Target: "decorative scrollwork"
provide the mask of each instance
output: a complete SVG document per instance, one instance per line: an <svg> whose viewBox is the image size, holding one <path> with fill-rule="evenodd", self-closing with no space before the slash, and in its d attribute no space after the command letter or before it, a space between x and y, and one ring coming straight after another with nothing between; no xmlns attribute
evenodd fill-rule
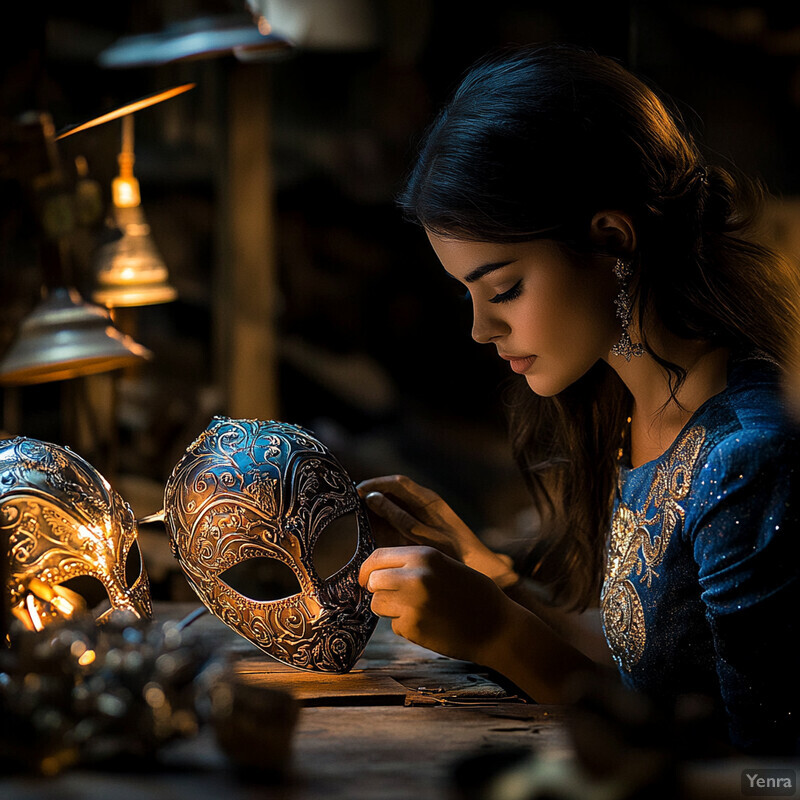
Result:
<svg viewBox="0 0 800 800"><path fill-rule="evenodd" d="M125 573L127 556L138 535L135 519L130 506L90 464L67 448L25 437L18 437L0 443L0 536L8 540L11 557L11 579L8 589L12 608L17 608L24 602L30 582L34 578L52 587L79 576L92 576L105 586L112 610L120 609L131 611L141 618L150 618L152 611L148 577L144 568L132 586L128 586ZM42 617L49 618L50 610L43 610Z"/></svg>
<svg viewBox="0 0 800 800"><path fill-rule="evenodd" d="M664 462L658 465L655 476L641 510L635 511L622 502L618 504L613 520L607 556L605 578L601 600L603 625L614 659L623 670L630 671L638 662L644 653L647 636L645 614L634 580L649 587L658 576L658 570L672 537L683 521L684 511L681 503L690 490L692 474L706 435L705 429L698 426L687 431Z"/></svg>

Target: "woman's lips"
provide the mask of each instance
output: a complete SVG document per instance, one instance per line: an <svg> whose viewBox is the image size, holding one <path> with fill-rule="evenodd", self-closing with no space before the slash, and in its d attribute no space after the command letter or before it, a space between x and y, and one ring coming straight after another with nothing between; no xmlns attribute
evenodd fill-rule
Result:
<svg viewBox="0 0 800 800"><path fill-rule="evenodd" d="M508 361L512 370L516 373L521 374L526 372L537 358L535 355L525 357L509 356L511 355L500 354L500 357Z"/></svg>

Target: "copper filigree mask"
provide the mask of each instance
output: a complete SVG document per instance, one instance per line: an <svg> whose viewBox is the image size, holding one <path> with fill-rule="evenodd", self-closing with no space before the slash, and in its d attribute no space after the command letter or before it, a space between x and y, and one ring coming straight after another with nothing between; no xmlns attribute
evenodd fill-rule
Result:
<svg viewBox="0 0 800 800"><path fill-rule="evenodd" d="M133 612L138 618L151 618L152 610L149 582L138 548L136 520L130 507L95 468L68 448L25 437L0 441L0 542L9 549L10 561L9 591L11 611L30 629L40 630L56 620L72 617L77 613L93 609L98 623L104 623L115 609Z"/></svg>
<svg viewBox="0 0 800 800"><path fill-rule="evenodd" d="M358 584L359 569L374 545L365 508L344 468L324 444L303 428L283 422L230 419L216 416L175 467L165 487L165 520L171 546L191 586L210 611L238 633L281 662L303 669L340 673L351 669L363 650L378 620L369 608L371 595Z"/></svg>

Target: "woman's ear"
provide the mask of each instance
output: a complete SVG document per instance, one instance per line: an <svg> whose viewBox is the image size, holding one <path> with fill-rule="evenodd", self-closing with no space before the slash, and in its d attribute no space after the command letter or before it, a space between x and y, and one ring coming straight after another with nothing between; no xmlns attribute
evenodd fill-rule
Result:
<svg viewBox="0 0 800 800"><path fill-rule="evenodd" d="M625 212L610 210L606 210L595 213L590 224L590 237L593 244L601 250L619 257L632 256L636 249L636 231L631 217Z"/></svg>

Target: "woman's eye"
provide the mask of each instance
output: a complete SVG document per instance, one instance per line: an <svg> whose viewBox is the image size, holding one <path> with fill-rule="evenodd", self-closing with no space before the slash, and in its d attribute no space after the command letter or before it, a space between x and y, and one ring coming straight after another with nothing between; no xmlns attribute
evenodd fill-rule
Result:
<svg viewBox="0 0 800 800"><path fill-rule="evenodd" d="M522 281L520 278L511 288L504 292L496 294L495 296L489 299L489 302L497 304L511 301L517 298L521 293L522 285Z"/></svg>

